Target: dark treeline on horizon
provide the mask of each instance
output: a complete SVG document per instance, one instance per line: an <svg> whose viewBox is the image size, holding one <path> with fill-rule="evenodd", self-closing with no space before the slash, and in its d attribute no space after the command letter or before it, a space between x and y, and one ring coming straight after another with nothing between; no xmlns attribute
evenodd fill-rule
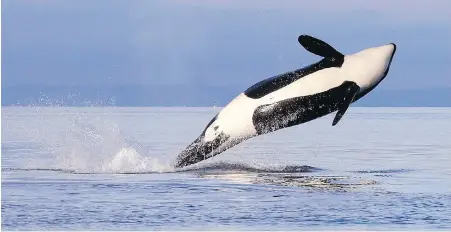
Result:
<svg viewBox="0 0 451 232"><path fill-rule="evenodd" d="M15 105L24 106L95 106L129 106L133 107L148 106L176 106L199 107L225 106L228 103L240 93L245 90L245 87L235 86L188 85L127 85L123 86L119 85L113 86L50 86L28 85L20 85L16 86L2 87L2 106L11 106ZM433 89L403 90L394 90L376 89L365 97L358 101L352 106L373 107L451 107L451 88L435 88Z"/></svg>

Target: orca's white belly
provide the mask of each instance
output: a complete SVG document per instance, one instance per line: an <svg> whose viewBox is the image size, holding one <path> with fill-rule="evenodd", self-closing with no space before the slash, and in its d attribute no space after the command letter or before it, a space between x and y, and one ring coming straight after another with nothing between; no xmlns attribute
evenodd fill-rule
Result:
<svg viewBox="0 0 451 232"><path fill-rule="evenodd" d="M242 93L239 95L223 108L221 112L219 113L217 121L221 123L221 127L224 128L224 132L230 135L237 137L246 137L254 135L256 132L252 121L252 117L255 109L259 106L259 100L255 99L248 98L244 93Z"/></svg>
<svg viewBox="0 0 451 232"><path fill-rule="evenodd" d="M340 69L338 68L327 68L308 75L300 79L261 98L254 99L247 97L243 92L234 99L222 110L218 116L218 121L221 121L222 126L220 127L226 128L224 132L239 137L246 137L255 135L256 131L252 121L252 117L256 108L262 105L270 104L287 99L320 93L341 85L345 80Z"/></svg>

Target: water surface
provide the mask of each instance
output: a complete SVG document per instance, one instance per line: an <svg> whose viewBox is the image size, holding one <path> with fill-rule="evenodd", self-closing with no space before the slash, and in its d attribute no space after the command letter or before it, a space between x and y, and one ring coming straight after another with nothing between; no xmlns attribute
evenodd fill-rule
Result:
<svg viewBox="0 0 451 232"><path fill-rule="evenodd" d="M338 125L332 128L333 114L299 126L290 128L249 140L209 160L182 170L174 170L171 165L178 153L197 137L220 108L49 108L2 107L2 228L8 230L88 229L129 230L175 230L183 229L198 230L229 230L356 229L451 229L451 108L350 108Z"/></svg>

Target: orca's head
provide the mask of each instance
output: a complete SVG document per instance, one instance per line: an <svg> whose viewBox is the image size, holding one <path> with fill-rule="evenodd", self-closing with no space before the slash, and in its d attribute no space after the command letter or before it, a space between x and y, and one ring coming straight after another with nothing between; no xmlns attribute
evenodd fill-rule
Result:
<svg viewBox="0 0 451 232"><path fill-rule="evenodd" d="M175 167L178 168L184 167L210 158L221 153L245 140L257 135L252 119L252 116L255 108L254 101L243 94L240 94L219 112L206 126L198 138L177 156Z"/></svg>
<svg viewBox="0 0 451 232"><path fill-rule="evenodd" d="M177 158L175 166L177 168L185 167L186 166L197 163L204 160L212 157L217 154L221 152L219 148L227 142L229 142L230 136L223 131L217 123L218 114L207 124L204 130L198 138L189 145L186 149L181 152Z"/></svg>
<svg viewBox="0 0 451 232"><path fill-rule="evenodd" d="M345 73L344 74L346 79L353 81L360 87L361 91L365 91L367 89L372 89L377 85L385 78L388 73L392 60L396 51L396 46L394 43L390 43L390 44L369 48L356 53L351 55L345 55L344 62L342 67Z"/></svg>

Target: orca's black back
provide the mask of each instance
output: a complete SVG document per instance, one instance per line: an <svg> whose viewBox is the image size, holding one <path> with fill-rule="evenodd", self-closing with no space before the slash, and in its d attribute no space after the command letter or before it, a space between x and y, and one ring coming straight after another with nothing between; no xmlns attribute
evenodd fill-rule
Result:
<svg viewBox="0 0 451 232"><path fill-rule="evenodd" d="M344 57L328 57L322 59L322 60L306 67L289 72L272 77L261 81L255 84L244 91L244 94L250 98L257 99L263 97L268 94L278 90L290 84L299 79L315 72L319 71L323 69L334 67L341 67L344 61Z"/></svg>

